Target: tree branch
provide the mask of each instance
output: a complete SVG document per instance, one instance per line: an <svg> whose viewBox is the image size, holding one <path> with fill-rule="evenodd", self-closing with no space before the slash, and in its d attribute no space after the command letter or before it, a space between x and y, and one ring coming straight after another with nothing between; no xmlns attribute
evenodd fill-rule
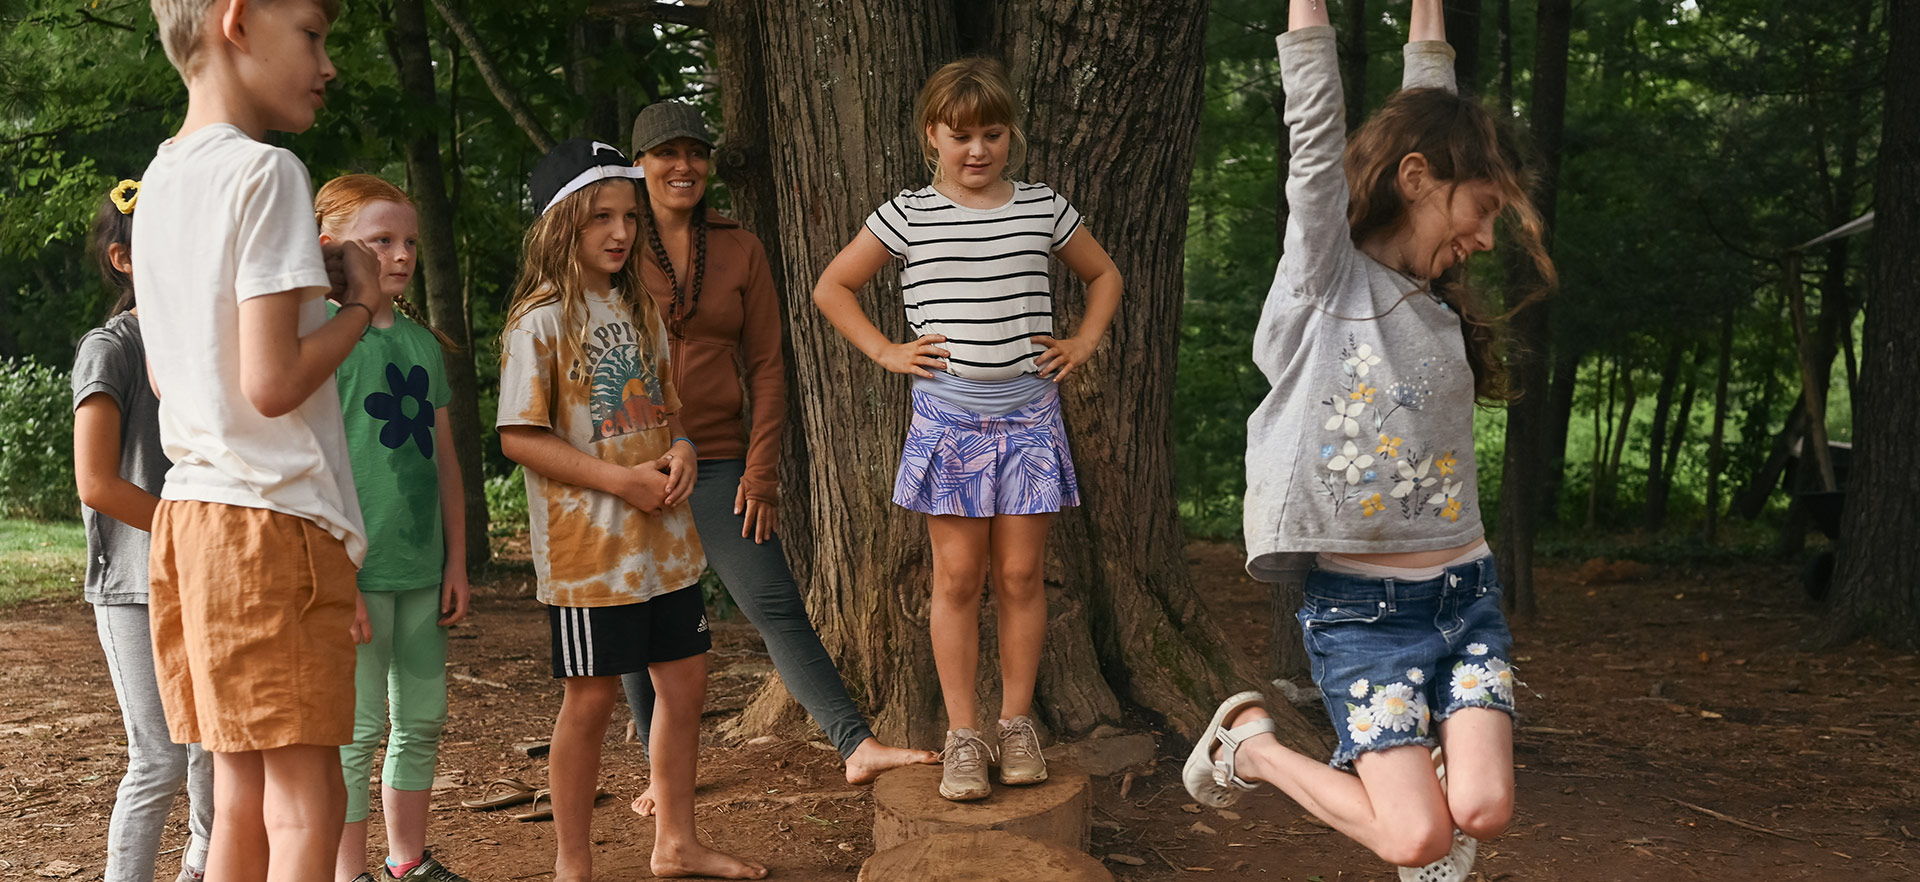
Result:
<svg viewBox="0 0 1920 882"><path fill-rule="evenodd" d="M453 0L431 0L432 4L469 56L485 84L513 120L543 153L552 149L556 141L537 120L532 109L500 74L487 47L478 37L471 23L453 4Z"/></svg>
<svg viewBox="0 0 1920 882"><path fill-rule="evenodd" d="M659 23L678 24L705 30L709 29L709 11L705 2L689 2L687 6L655 0L598 0L588 6L587 17L610 19L632 19Z"/></svg>

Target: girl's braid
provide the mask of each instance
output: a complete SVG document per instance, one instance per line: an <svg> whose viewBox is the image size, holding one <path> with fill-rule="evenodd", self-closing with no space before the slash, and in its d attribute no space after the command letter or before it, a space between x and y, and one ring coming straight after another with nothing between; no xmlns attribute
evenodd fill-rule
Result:
<svg viewBox="0 0 1920 882"><path fill-rule="evenodd" d="M394 305L402 313L417 324L431 332L445 351L450 352L458 351L460 347L450 336L431 324L419 310L404 294L395 298Z"/></svg>

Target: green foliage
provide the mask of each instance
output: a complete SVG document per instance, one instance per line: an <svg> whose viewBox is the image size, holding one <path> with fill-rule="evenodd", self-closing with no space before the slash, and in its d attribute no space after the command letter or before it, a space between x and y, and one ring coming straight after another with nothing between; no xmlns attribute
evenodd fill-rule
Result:
<svg viewBox="0 0 1920 882"><path fill-rule="evenodd" d="M530 525L523 470L516 465L508 474L488 476L484 483L489 519L489 534L495 537L510 537L526 531Z"/></svg>
<svg viewBox="0 0 1920 882"><path fill-rule="evenodd" d="M84 527L76 521L50 523L0 518L0 610L28 601L79 598L82 594L86 565L86 540Z"/></svg>
<svg viewBox="0 0 1920 882"><path fill-rule="evenodd" d="M72 459L73 417L68 373L30 360L0 360L0 516L76 520L79 510Z"/></svg>

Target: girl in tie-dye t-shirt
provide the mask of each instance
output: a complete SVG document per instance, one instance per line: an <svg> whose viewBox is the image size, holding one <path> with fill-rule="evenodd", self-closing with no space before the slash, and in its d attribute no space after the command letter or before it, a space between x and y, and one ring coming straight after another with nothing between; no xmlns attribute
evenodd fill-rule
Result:
<svg viewBox="0 0 1920 882"><path fill-rule="evenodd" d="M644 672L654 685L649 784L656 803L656 833L651 869L656 876L765 877L765 867L706 848L695 830L693 796L710 635L698 584L705 560L687 501L697 478L697 452L680 427L667 332L631 258L638 224L637 170L616 147L575 138L554 147L534 169L530 189L541 214L526 236L524 261L504 331L498 424L504 453L525 468L539 599L548 605L554 677L563 680L565 695L555 726L549 771L556 844L555 879L592 878L591 808L598 792L600 751L622 675Z"/></svg>

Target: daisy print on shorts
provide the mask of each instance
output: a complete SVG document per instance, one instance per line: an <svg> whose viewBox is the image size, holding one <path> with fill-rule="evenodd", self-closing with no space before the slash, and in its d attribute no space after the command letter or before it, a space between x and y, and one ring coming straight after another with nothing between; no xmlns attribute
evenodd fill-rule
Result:
<svg viewBox="0 0 1920 882"><path fill-rule="evenodd" d="M1349 710L1347 722L1348 733L1355 745L1360 746L1369 745L1379 737L1380 729L1370 708L1349 703L1347 706Z"/></svg>
<svg viewBox="0 0 1920 882"><path fill-rule="evenodd" d="M1376 724L1383 730L1394 732L1403 732L1416 727L1420 716L1413 688L1405 684L1391 684L1377 687L1372 698L1369 709Z"/></svg>
<svg viewBox="0 0 1920 882"><path fill-rule="evenodd" d="M1488 677L1488 685L1495 696L1505 702L1511 704L1514 697L1514 678L1510 665L1500 658L1489 658L1484 664Z"/></svg>
<svg viewBox="0 0 1920 882"><path fill-rule="evenodd" d="M1362 699L1366 698L1371 687L1369 681L1365 678L1360 678L1351 684L1348 691L1350 696L1357 699Z"/></svg>
<svg viewBox="0 0 1920 882"><path fill-rule="evenodd" d="M1414 685L1423 685L1425 681L1425 673L1420 667L1409 668L1406 674L1407 679Z"/></svg>
<svg viewBox="0 0 1920 882"><path fill-rule="evenodd" d="M1471 702L1485 700L1488 696L1490 691L1488 683L1489 677L1487 670L1480 665L1461 663L1454 668L1451 690L1452 697L1463 702Z"/></svg>

